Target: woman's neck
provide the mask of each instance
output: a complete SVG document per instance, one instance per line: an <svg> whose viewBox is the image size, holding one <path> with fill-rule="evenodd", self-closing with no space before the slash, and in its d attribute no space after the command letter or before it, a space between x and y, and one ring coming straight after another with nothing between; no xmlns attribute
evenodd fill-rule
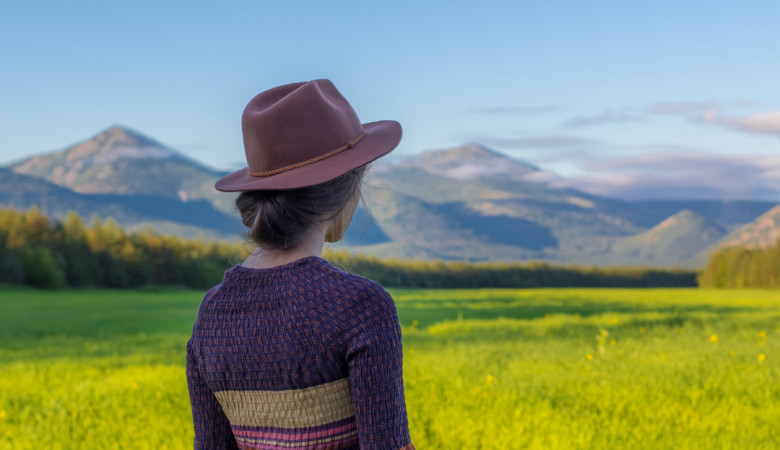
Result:
<svg viewBox="0 0 780 450"><path fill-rule="evenodd" d="M300 244L294 248L285 251L264 249L257 247L255 251L242 263L242 266L261 269L274 267L286 264L305 257L314 256L321 257L322 253L326 227L322 226L315 226L308 232L306 236Z"/></svg>

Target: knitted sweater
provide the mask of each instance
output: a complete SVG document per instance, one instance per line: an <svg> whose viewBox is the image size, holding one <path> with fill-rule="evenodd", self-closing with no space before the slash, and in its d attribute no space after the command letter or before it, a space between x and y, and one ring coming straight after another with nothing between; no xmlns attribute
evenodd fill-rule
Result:
<svg viewBox="0 0 780 450"><path fill-rule="evenodd" d="M187 377L194 423L196 449L394 449L413 450L409 435L402 374L401 331L392 297L376 282L337 269L321 258L312 256L270 269L253 269L238 265L227 270L221 283L208 291L201 304L191 338L187 344Z"/></svg>

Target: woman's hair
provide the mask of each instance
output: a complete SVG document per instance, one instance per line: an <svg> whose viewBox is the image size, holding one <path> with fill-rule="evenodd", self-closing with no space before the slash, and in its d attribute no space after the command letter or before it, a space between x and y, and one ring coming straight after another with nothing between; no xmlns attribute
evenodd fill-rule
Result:
<svg viewBox="0 0 780 450"><path fill-rule="evenodd" d="M368 166L361 166L333 180L309 187L286 190L266 190L242 192L236 199L235 203L243 222L249 229L248 238L255 244L264 249L285 251L297 247L302 241L309 229L317 222L328 222L336 219L340 226L348 226L349 220L344 224L338 217L352 201L360 201L363 176Z"/></svg>

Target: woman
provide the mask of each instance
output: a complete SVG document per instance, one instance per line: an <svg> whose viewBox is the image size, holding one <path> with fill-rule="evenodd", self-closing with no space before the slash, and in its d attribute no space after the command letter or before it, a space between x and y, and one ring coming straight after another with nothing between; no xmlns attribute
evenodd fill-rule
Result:
<svg viewBox="0 0 780 450"><path fill-rule="evenodd" d="M318 80L275 87L258 95L248 103L241 120L248 167L223 177L215 184L219 191L241 192L235 203L258 249L241 264L226 270L223 281L205 294L187 348L187 376L195 429L195 449L353 448L411 450L403 386L401 336L395 305L390 295L377 282L336 269L321 257L323 242L341 240L360 200L360 185L367 164L395 148L401 137L401 125L392 120L361 124L353 109L329 80Z"/></svg>

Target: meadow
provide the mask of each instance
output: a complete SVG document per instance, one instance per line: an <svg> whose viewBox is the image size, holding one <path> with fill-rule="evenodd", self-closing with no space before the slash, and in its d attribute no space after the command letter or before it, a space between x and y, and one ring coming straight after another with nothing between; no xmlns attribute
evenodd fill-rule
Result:
<svg viewBox="0 0 780 450"><path fill-rule="evenodd" d="M392 289L403 328L406 393L412 439L418 449L606 448L776 448L780 447L780 291L760 290L654 289L413 290ZM184 369L184 349L203 292L175 290L116 290L44 291L6 288L0 291L0 449L191 449L193 436Z"/></svg>

